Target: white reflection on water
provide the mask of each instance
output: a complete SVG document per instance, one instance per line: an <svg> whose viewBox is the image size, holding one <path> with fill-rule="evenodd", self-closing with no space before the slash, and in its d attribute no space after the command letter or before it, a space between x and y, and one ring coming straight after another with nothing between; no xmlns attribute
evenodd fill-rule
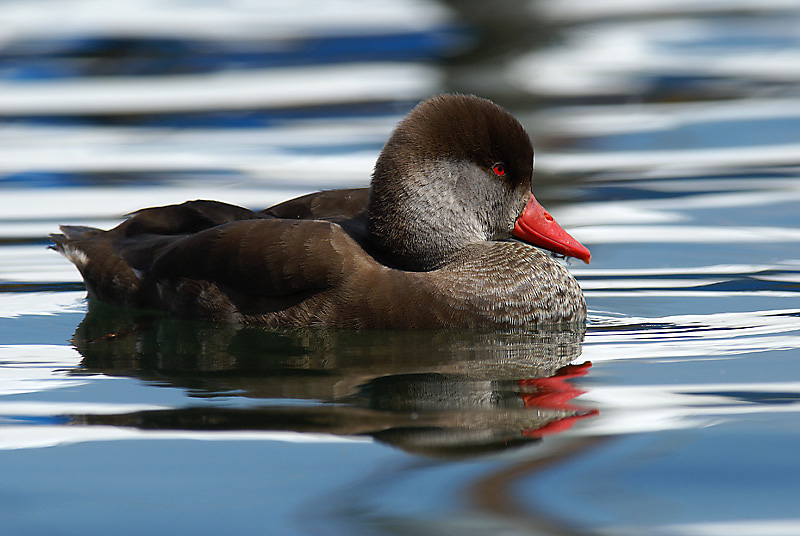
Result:
<svg viewBox="0 0 800 536"><path fill-rule="evenodd" d="M9 450L27 448L40 448L95 441L138 440L172 440L239 441L243 440L262 441L277 441L293 443L340 443L369 442L369 439L338 436L331 434L322 434L287 432L222 432L143 430L130 427L96 426L67 426L63 425L42 425L28 426L22 425L0 426L0 450ZM101 413L112 412L116 409L128 409L128 407L117 408L108 405ZM4 413L5 407L0 404L0 423L8 416ZM21 418L19 415L11 418Z"/></svg>
<svg viewBox="0 0 800 536"><path fill-rule="evenodd" d="M642 103L622 105L566 106L554 107L533 116L539 128L549 134L587 136L609 135L613 134L667 132L681 128L696 127L712 122L738 129L752 120L767 122L776 120L797 119L800 115L800 100L793 98L782 98L768 99L745 98L731 101L678 103ZM697 137L690 141L699 144L713 143L713 139ZM754 141L758 140L758 132L749 132ZM669 139L675 143L680 140Z"/></svg>
<svg viewBox="0 0 800 536"><path fill-rule="evenodd" d="M752 212L752 208L800 202L800 179L795 176L784 178L761 177L758 173L746 179L733 179L722 175L714 179L694 178L669 179L663 174L667 170L661 169L661 174L654 176L618 173L611 175L599 175L595 179L601 194L603 189L614 186L636 188L644 194L651 192L662 192L675 194L661 199L628 199L616 200L612 203L604 202L577 203L557 210L558 220L567 226L586 227L585 232L592 234L594 229L613 224L626 224L614 227L623 237L628 233L623 228L637 229L636 224L684 223L699 219L692 211L740 208ZM734 224L748 218L737 218L724 227L716 225L689 225L640 227L639 231L653 229L656 242L665 229L674 229L674 236L684 240L717 241L751 241L764 231L767 240L783 238L793 242L796 236L796 226L777 228L762 228L746 227ZM603 237L607 233L595 233L598 240L613 241ZM710 234L698 239L693 238L695 231L702 237L706 234L705 229L710 229ZM791 213L791 209L776 209L776 215L785 212ZM702 169L695 169L693 173L702 175ZM613 237L618 233L611 231L607 236ZM576 234L584 231L575 228Z"/></svg>
<svg viewBox="0 0 800 536"><path fill-rule="evenodd" d="M115 141L113 129L108 140L79 143L69 139L76 133L74 129L50 129L49 136L36 140L39 133L33 132L33 143L26 143L18 131L0 134L0 138L9 140L0 151L4 162L0 163L0 170L10 173L27 171L73 173L135 172L156 173L226 170L245 173L249 182L269 181L273 184L291 181L332 186L353 184L366 185L379 150L391 129L388 125L380 134L365 140L362 134L360 139L349 138L333 132L308 134L302 145L287 145L287 140L258 139L258 133L253 131L246 141L241 134L234 140L230 140L229 132L204 132L208 139L184 143L187 136L151 131L139 136L129 135L123 140ZM317 149L309 144L321 142L321 133L328 144L324 149ZM283 129L270 129L275 139L286 133ZM372 148L353 150L352 146L365 145Z"/></svg>
<svg viewBox="0 0 800 536"><path fill-rule="evenodd" d="M23 171L86 172L108 170L149 172L228 170L261 170L273 172L269 179L279 179L281 175L288 175L289 166L303 177L316 175L316 181L338 182L349 173L359 173L361 182L366 183L379 150L401 117L396 115L360 119L356 118L288 121L267 127L238 129L224 128L164 129L149 127L130 128L86 126L61 126L11 125L0 128L0 171L11 173ZM328 170L319 158L327 158L332 165ZM257 176L247 180L258 181Z"/></svg>
<svg viewBox="0 0 800 536"><path fill-rule="evenodd" d="M575 229L573 233L577 239L590 244L639 242L646 243L717 243L782 242L792 243L800 241L800 229L777 227L742 226L734 225L724 227L704 226L658 226L654 225L646 226L627 225L623 226L597 225L588 228Z"/></svg>
<svg viewBox="0 0 800 536"><path fill-rule="evenodd" d="M627 171L657 168L663 170L684 170L688 168L739 169L743 167L763 165L767 162L777 165L796 165L799 159L800 143L791 144L738 148L734 151L727 149L698 149L634 151L584 152L551 153L537 156L537 167L543 171L554 173L581 173L612 170Z"/></svg>
<svg viewBox="0 0 800 536"><path fill-rule="evenodd" d="M666 536L751 536L755 535L762 536L796 536L800 530L800 518L787 518L755 521L742 520L726 523L715 522L682 524L672 524L660 525L656 534ZM624 529L616 533L620 535L635 534L642 534L636 530L649 530L642 529L632 528Z"/></svg>
<svg viewBox="0 0 800 536"><path fill-rule="evenodd" d="M688 359L716 357L726 357L752 353L779 350L792 350L800 348L800 310L790 309L696 315L679 315L659 317L636 317L628 316L620 318L593 316L592 320L598 328L603 327L608 330L587 332L582 357L593 362L626 359Z"/></svg>
<svg viewBox="0 0 800 536"><path fill-rule="evenodd" d="M749 396L768 396L774 392L784 396L790 393L800 400L800 382L771 382L764 384L697 384L659 386L607 387L595 387L578 400L590 406L602 408L599 416L582 424L575 433L583 435L610 435L642 433L704 427L719 424L738 416L758 414L800 414L800 402L795 401L781 404L758 404L723 393L730 391L746 391Z"/></svg>
<svg viewBox="0 0 800 536"><path fill-rule="evenodd" d="M696 13L717 13L727 10L737 13L751 11L758 13L774 10L778 11L796 8L798 3L794 0L640 0L634 3L624 0L605 0L601 2L593 0L538 0L531 2L532 8L553 19L576 20L621 16L625 17L646 15L655 16L660 15Z"/></svg>
<svg viewBox="0 0 800 536"><path fill-rule="evenodd" d="M5 0L1 27L4 35L16 39L78 35L136 35L155 37L172 36L182 38L261 41L276 40L275 47L286 47L282 40L348 32L373 34L404 30L425 30L446 22L451 15L445 8L435 3L416 0L359 0L295 0L291 2L216 0L188 4L181 0L138 0L121 3L114 9L107 9L108 5L104 0L36 0Z"/></svg>
<svg viewBox="0 0 800 536"><path fill-rule="evenodd" d="M523 90L546 95L595 95L644 94L659 87L664 78L682 79L688 87L700 86L725 92L749 93L758 84L795 82L800 76L800 55L794 13L787 15L778 11L770 13L768 5L758 15L746 17L678 18L663 20L620 22L599 22L567 31L558 47L533 51L520 57L508 69L508 78ZM713 3L718 14L725 12L725 3Z"/></svg>
<svg viewBox="0 0 800 536"><path fill-rule="evenodd" d="M0 114L27 115L63 115L183 112L224 109L231 110L250 110L256 108L337 104L376 100L407 100L420 99L440 87L439 73L428 66L410 64L351 64L346 66L322 66L254 71L148 77L81 78L47 83L0 82Z"/></svg>
<svg viewBox="0 0 800 536"><path fill-rule="evenodd" d="M55 232L58 224L103 219L102 224L118 224L123 215L144 207L183 202L190 199L203 198L250 206L255 209L269 206L297 195L308 193L311 188L302 184L284 189L260 189L238 184L234 181L216 185L213 180L198 180L166 186L130 187L101 187L71 188L59 191L57 195L43 195L40 189L4 190L3 201L8 203L8 210L0 218L0 236L25 236L24 229L25 225L36 225L38 231ZM24 234L15 235L16 231Z"/></svg>
<svg viewBox="0 0 800 536"><path fill-rule="evenodd" d="M64 313L76 313L85 312L85 302L86 292L8 292L0 293L0 318L17 318L23 316L53 316ZM53 280L53 273L49 272L42 278L49 281ZM0 270L0 281L5 279ZM12 347L6 347L7 352ZM60 276L63 272L57 272Z"/></svg>
<svg viewBox="0 0 800 536"><path fill-rule="evenodd" d="M79 282L80 275L73 269L65 269L62 262L54 256L54 251L48 249L42 244L19 246L3 246L0 250L0 285L6 288L10 285L28 282ZM59 293L9 292L0 294L0 317L11 318L24 314L56 314L69 311L67 304L74 303L76 298L70 293ZM81 298L85 297L85 293L81 293ZM0 230L5 226L0 225Z"/></svg>
<svg viewBox="0 0 800 536"><path fill-rule="evenodd" d="M80 385L86 381L68 376L68 369L76 368L81 358L80 354L73 348L66 346L28 344L24 345L0 345L0 396L5 396L43 391Z"/></svg>

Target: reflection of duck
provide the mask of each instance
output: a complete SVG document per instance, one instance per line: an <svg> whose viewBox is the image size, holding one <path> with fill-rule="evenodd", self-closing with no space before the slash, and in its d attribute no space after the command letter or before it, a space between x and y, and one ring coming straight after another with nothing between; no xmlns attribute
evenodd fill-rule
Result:
<svg viewBox="0 0 800 536"><path fill-rule="evenodd" d="M555 252L589 261L589 251L564 231L530 195L533 151L525 130L509 113L489 101L471 96L442 95L421 103L395 130L378 159L370 188L322 192L288 201L259 213L210 200L142 210L111 231L65 226L63 235L53 235L55 246L79 267L91 294L102 301L132 307L165 309L180 315L226 322L264 324L270 326L313 326L365 328L507 327L566 321L583 321L586 313L584 298L574 278L558 263L534 247L507 239L512 235Z"/></svg>
<svg viewBox="0 0 800 536"><path fill-rule="evenodd" d="M570 426L575 420L595 413L568 404L579 392L563 381L585 371L564 366L581 354L582 329L554 329L523 333L506 333L454 330L415 332L298 331L279 333L254 327L223 326L167 317L138 318L131 312L94 302L72 341L84 357L79 374L88 372L134 377L163 384L188 388L195 397L242 396L251 401L233 408L208 405L114 415L73 415L75 424L101 424L175 430L259 430L325 433L350 436L367 435L410 451L445 456L474 454L526 444ZM305 399L319 403L292 402ZM273 401L264 406L258 399Z"/></svg>

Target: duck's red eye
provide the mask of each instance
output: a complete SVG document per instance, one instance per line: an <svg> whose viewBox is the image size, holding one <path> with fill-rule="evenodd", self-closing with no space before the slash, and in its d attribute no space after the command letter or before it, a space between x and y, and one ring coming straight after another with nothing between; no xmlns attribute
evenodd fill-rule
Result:
<svg viewBox="0 0 800 536"><path fill-rule="evenodd" d="M497 163L492 166L492 171L498 176L504 176L506 173L506 169L504 164L502 163Z"/></svg>

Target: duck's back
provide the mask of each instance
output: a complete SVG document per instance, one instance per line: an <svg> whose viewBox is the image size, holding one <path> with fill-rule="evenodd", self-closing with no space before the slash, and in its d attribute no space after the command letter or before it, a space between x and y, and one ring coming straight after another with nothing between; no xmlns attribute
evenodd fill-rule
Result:
<svg viewBox="0 0 800 536"><path fill-rule="evenodd" d="M62 226L63 234L51 235L56 248L74 263L81 272L91 296L101 301L127 307L166 309L176 314L220 321L243 321L257 313L272 313L286 309L340 283L341 276L360 263L371 263L361 247L334 220L352 220L351 214L336 208L336 199L351 199L351 209L359 202L358 191L326 192L301 198L258 212L214 201L192 201L181 204L142 210L115 228L108 231L86 227ZM323 198L321 203L314 203L316 196Z"/></svg>
<svg viewBox="0 0 800 536"><path fill-rule="evenodd" d="M350 189L327 190L313 193L292 199L263 210L261 214L281 219L293 219L322 220L340 223L363 217L367 207L369 195L369 188L356 188Z"/></svg>

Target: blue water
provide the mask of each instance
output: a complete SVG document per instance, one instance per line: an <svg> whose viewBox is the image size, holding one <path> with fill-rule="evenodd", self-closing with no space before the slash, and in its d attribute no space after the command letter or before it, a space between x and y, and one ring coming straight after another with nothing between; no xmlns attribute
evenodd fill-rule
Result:
<svg viewBox="0 0 800 536"><path fill-rule="evenodd" d="M130 2L113 14L97 0L72 0L51 3L5 2L0 11L10 33L0 47L0 520L4 534L523 534L800 535L800 465L796 457L800 423L800 124L798 8L789 4L740 1L684 4L542 1L513 9L502 3L373 2L354 9L349 3L162 3ZM585 331L403 333L275 332L202 323L88 303L80 277L72 265L47 248L47 235L63 223L111 227L136 208L205 197L260 208L313 190L366 185L377 153L396 122L420 99L443 91L474 92L494 99L522 119L536 145L535 193L561 224L592 250L592 264L568 263L584 290L591 315Z"/></svg>

